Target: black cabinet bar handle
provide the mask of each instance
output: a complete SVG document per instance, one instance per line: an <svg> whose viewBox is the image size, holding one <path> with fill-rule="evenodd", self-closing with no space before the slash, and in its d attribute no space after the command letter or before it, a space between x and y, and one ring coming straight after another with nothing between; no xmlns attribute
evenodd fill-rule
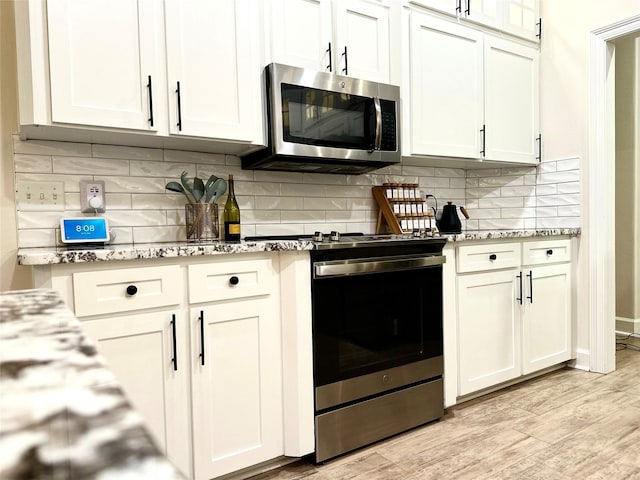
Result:
<svg viewBox="0 0 640 480"><path fill-rule="evenodd" d="M347 74L348 76L348 61L347 46L345 45L343 54L345 62L345 66L342 70L346 76Z"/></svg>
<svg viewBox="0 0 640 480"><path fill-rule="evenodd" d="M527 277L529 278L529 289L530 295L526 297L526 298L530 300L530 303L533 303L533 291L532 276L532 272L531 269L528 275L527 273Z"/></svg>
<svg viewBox="0 0 640 480"><path fill-rule="evenodd" d="M462 11L462 0L457 0L457 3L455 11L459 13L463 12Z"/></svg>
<svg viewBox="0 0 640 480"><path fill-rule="evenodd" d="M536 140L538 148L538 155L536 156L536 160L541 163L542 153L541 138L541 134L539 134L536 138Z"/></svg>
<svg viewBox="0 0 640 480"><path fill-rule="evenodd" d="M181 109L181 98L180 83L181 82L177 81L177 87L176 91L177 95L178 118L178 124L177 122L178 130L181 131L182 130Z"/></svg>
<svg viewBox="0 0 640 480"><path fill-rule="evenodd" d="M551 256L553 254L553 250L551 249L550 249L546 251L546 255L549 256Z"/></svg>
<svg viewBox="0 0 640 480"><path fill-rule="evenodd" d="M466 0L466 7L465 14L468 16L470 16L470 6L471 0Z"/></svg>
<svg viewBox="0 0 640 480"><path fill-rule="evenodd" d="M200 332L201 348L201 352L199 356L201 360L201 365L205 366L205 351L204 330L204 312L200 310Z"/></svg>
<svg viewBox="0 0 640 480"><path fill-rule="evenodd" d="M486 126L484 123L483 126L480 132L482 136L482 148L480 152L484 158L485 155L486 149Z"/></svg>
<svg viewBox="0 0 640 480"><path fill-rule="evenodd" d="M148 84L147 84L149 100L149 107L150 115L148 120L150 124L150 126L154 127L153 108L152 86L152 78L150 74L148 77Z"/></svg>
<svg viewBox="0 0 640 480"><path fill-rule="evenodd" d="M538 28L538 31L535 36L539 39L541 40L542 32L542 18L540 17L538 22L535 24Z"/></svg>
<svg viewBox="0 0 640 480"><path fill-rule="evenodd" d="M329 64L327 67L329 72L332 72L332 49L331 42L328 42L328 49L325 51L328 52L329 60Z"/></svg>
<svg viewBox="0 0 640 480"><path fill-rule="evenodd" d="M519 281L519 297L516 298L519 302L521 306L523 303L523 299L522 292L523 294L522 276L522 272L520 272L517 276L517 277Z"/></svg>
<svg viewBox="0 0 640 480"><path fill-rule="evenodd" d="M491 254L490 253L489 258L491 261L495 261L497 259L497 255L495 254Z"/></svg>
<svg viewBox="0 0 640 480"><path fill-rule="evenodd" d="M176 331L176 317L174 313L172 316L171 324L172 328L172 337L173 357L171 361L173 365L173 371L177 371L177 354Z"/></svg>

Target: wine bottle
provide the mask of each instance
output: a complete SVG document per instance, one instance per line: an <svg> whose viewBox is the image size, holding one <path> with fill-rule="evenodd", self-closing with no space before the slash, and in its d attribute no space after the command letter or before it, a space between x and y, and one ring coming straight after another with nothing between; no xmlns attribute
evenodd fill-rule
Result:
<svg viewBox="0 0 640 480"><path fill-rule="evenodd" d="M230 242L240 242L240 235L241 231L240 222L240 210L235 196L233 175L230 174L228 182L228 195L224 210L223 218L224 220L224 229L225 241Z"/></svg>

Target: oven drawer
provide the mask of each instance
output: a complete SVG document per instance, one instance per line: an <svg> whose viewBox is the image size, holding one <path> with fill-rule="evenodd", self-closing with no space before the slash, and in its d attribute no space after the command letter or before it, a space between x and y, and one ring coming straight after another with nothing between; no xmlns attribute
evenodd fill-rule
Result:
<svg viewBox="0 0 640 480"><path fill-rule="evenodd" d="M499 242L487 244L462 246L458 247L457 256L457 273L463 273L510 268L514 268L520 266L521 262L521 244L513 242L504 243Z"/></svg>
<svg viewBox="0 0 640 480"><path fill-rule="evenodd" d="M180 304L183 287L181 268L177 265L137 268L126 268L73 273L73 288L75 308L75 313L78 317L122 312Z"/></svg>
<svg viewBox="0 0 640 480"><path fill-rule="evenodd" d="M568 262L571 260L570 239L559 239L555 240L533 241L523 243L522 261L523 265L539 265L563 262Z"/></svg>
<svg viewBox="0 0 640 480"><path fill-rule="evenodd" d="M267 295L272 291L274 279L272 259L251 259L253 260L226 261L193 265L188 265L189 295L189 303L196 303L245 298Z"/></svg>

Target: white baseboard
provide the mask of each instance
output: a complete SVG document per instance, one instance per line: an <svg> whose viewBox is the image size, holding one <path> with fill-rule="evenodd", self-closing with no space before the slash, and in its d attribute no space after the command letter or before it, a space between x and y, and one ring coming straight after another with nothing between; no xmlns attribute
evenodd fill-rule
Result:
<svg viewBox="0 0 640 480"><path fill-rule="evenodd" d="M590 371L590 350L578 349L576 351L576 359L569 363L570 366L574 368L586 371Z"/></svg>
<svg viewBox="0 0 640 480"><path fill-rule="evenodd" d="M616 317L616 332L625 333L640 333L640 318L634 319L627 318L623 317Z"/></svg>

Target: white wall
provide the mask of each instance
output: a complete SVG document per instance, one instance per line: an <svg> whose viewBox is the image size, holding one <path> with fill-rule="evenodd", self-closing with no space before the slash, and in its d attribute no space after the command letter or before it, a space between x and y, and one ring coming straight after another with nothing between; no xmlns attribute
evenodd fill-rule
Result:
<svg viewBox="0 0 640 480"><path fill-rule="evenodd" d="M0 291L29 288L31 284L30 269L16 265L16 258L17 248L15 202L12 145L11 134L17 131L17 97L15 31L14 24L14 6L12 1L1 0L0 6L0 157Z"/></svg>
<svg viewBox="0 0 640 480"><path fill-rule="evenodd" d="M589 348L588 301L588 282L587 271L589 247L587 236L584 231L598 226L588 224L587 199L589 194L587 161L589 145L588 133L589 93L589 44L590 34L593 30L640 14L640 2L634 0L541 0L541 10L544 28L541 49L540 71L541 107L541 128L543 136L543 158L547 160L575 157L583 159L582 174L583 233L580 244L579 261L577 280L578 303L577 307L578 331L577 346L579 350L588 354Z"/></svg>

